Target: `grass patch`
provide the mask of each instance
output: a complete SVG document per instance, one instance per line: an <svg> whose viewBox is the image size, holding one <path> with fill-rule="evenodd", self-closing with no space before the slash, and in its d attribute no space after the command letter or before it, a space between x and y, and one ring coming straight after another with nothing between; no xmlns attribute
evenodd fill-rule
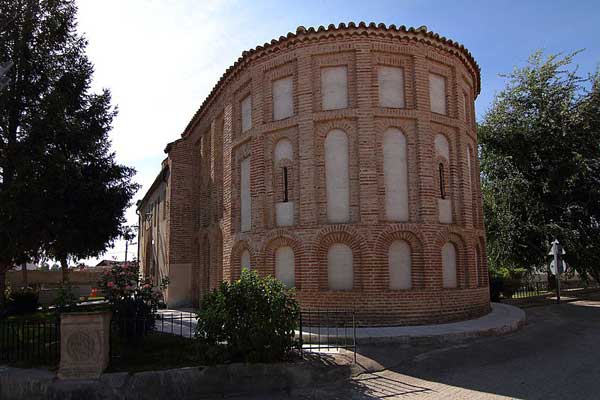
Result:
<svg viewBox="0 0 600 400"><path fill-rule="evenodd" d="M133 344L121 341L114 336L111 345L111 362L109 366L109 372L135 372L151 370L158 370L201 365L199 358L199 350L197 340L166 333L153 332Z"/></svg>

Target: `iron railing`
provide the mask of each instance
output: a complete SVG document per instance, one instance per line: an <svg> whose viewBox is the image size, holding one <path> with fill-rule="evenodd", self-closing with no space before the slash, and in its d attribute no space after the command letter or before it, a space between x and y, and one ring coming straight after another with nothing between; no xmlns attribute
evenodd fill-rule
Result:
<svg viewBox="0 0 600 400"><path fill-rule="evenodd" d="M324 353L333 351L336 352L341 349L353 352L354 363L356 360L356 351L357 347L356 338L356 314L354 310L332 310L306 309L301 312L299 320L299 330L298 335L299 349L303 357L305 352L309 352Z"/></svg>
<svg viewBox="0 0 600 400"><path fill-rule="evenodd" d="M149 336L153 335L168 334L174 335L193 340L197 322L197 317L195 313L188 312L168 313L159 311L157 319L153 319L145 317L137 316L128 317L119 319L112 317L110 325L110 354L112 359L117 359L127 357L133 352L137 351L137 347Z"/></svg>
<svg viewBox="0 0 600 400"><path fill-rule="evenodd" d="M512 298L517 299L532 297L539 296L543 295L549 292L550 290L548 282L530 282L518 287L514 294L513 294Z"/></svg>
<svg viewBox="0 0 600 400"><path fill-rule="evenodd" d="M140 317L132 317L120 319L114 317L111 321L110 338L111 360L116 361L134 357L143 341L156 339L160 334L174 335L184 339L195 339L197 320L196 314L191 312L159 312L158 319L154 320ZM356 331L357 321L355 312L346 310L303 310L300 316L298 328L295 332L297 347L302 357L307 353L321 353L338 352L343 349L352 352L356 360Z"/></svg>
<svg viewBox="0 0 600 400"><path fill-rule="evenodd" d="M60 357L60 317L54 317L52 318L8 318L0 320L0 364L4 363L14 365L39 365L54 366L58 364Z"/></svg>
<svg viewBox="0 0 600 400"><path fill-rule="evenodd" d="M553 292L557 289L551 286L549 282L545 281L543 282L529 282L524 284L517 288L515 292L512 296L513 299L520 299L546 295ZM567 280L563 281L561 279L561 289L564 290L589 289L594 288L600 288L600 286L597 282L571 281Z"/></svg>

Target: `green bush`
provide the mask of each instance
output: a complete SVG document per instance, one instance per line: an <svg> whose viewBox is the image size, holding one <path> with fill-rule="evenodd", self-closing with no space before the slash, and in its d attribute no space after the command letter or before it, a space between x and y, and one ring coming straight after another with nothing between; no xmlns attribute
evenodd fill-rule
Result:
<svg viewBox="0 0 600 400"><path fill-rule="evenodd" d="M512 297L516 291L522 284L522 279L526 271L520 268L509 268L503 267L490 270L490 292L492 301L500 301L500 293L502 297L508 299Z"/></svg>
<svg viewBox="0 0 600 400"><path fill-rule="evenodd" d="M120 335L130 341L135 341L148 332L154 329L156 320L158 316L157 310L162 299L162 292L168 284L168 280L164 279L159 287L155 286L149 278L140 279L139 266L135 263L113 263L111 269L103 272L99 286L102 290L109 304Z"/></svg>
<svg viewBox="0 0 600 400"><path fill-rule="evenodd" d="M12 291L10 294L9 302L8 304L9 314L18 315L28 314L36 312L39 304L39 295L38 291L30 287L29 287L16 291Z"/></svg>
<svg viewBox="0 0 600 400"><path fill-rule="evenodd" d="M61 283L58 289L58 294L55 302L56 308L59 313L68 312L72 312L76 311L77 305L77 299L74 293L73 288L70 282L66 281Z"/></svg>
<svg viewBox="0 0 600 400"><path fill-rule="evenodd" d="M199 341L204 361L215 363L233 361L258 362L271 362L286 359L295 345L295 330L298 325L300 311L292 290L287 289L281 282L271 276L261 277L255 272L243 269L240 279L232 283L223 282L218 289L204 297L198 316L196 336Z"/></svg>

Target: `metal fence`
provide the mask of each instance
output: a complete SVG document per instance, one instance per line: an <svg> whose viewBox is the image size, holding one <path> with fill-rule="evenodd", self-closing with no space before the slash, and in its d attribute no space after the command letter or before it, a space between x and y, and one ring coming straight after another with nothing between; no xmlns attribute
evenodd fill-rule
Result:
<svg viewBox="0 0 600 400"><path fill-rule="evenodd" d="M175 345L185 345L195 338L197 315L192 312L161 312L156 320L138 317L125 318L120 320L115 318L111 319L111 347L111 359L115 362L136 357L141 345L146 341L160 344L160 337L166 334L177 336L181 340L174 341L164 340ZM342 310L303 310L300 316L298 328L294 333L298 349L303 357L307 353L325 353L338 352L343 349L353 352L356 359L356 315L354 311Z"/></svg>
<svg viewBox="0 0 600 400"><path fill-rule="evenodd" d="M9 318L0 320L0 363L5 363L15 365L41 365L54 366L58 364L60 357L60 319L58 317L49 319L35 318Z"/></svg>
<svg viewBox="0 0 600 400"><path fill-rule="evenodd" d="M315 352L319 353L343 350L352 351L354 360L356 363L356 314L354 310L317 310L305 309L300 313L298 337L301 356L305 352Z"/></svg>
<svg viewBox="0 0 600 400"><path fill-rule="evenodd" d="M112 317L110 325L110 350L112 359L118 359L129 357L136 352L144 340L148 340L148 337L156 337L162 334L168 334L188 339L193 339L195 332L197 320L196 314L191 312L165 312L159 311L157 319L148 318L137 316L119 319Z"/></svg>
<svg viewBox="0 0 600 400"><path fill-rule="evenodd" d="M543 282L529 282L524 284L517 288L515 292L512 296L513 299L520 299L545 295L553 292L557 289L549 284L549 282L545 281ZM596 282L586 282L576 280L578 281L561 281L561 290L572 290L583 289L600 288L600 285Z"/></svg>
<svg viewBox="0 0 600 400"><path fill-rule="evenodd" d="M539 296L548 293L550 290L548 282L530 282L517 288L517 289L513 295L512 298L516 299L532 297Z"/></svg>

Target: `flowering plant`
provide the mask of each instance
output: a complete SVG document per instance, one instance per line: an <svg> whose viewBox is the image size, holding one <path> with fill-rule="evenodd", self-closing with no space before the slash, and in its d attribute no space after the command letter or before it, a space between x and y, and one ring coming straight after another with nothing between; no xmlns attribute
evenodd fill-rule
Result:
<svg viewBox="0 0 600 400"><path fill-rule="evenodd" d="M140 278L139 267L136 263L118 263L114 262L110 269L103 272L99 285L110 305L113 315L121 334L130 338L142 335L154 328L155 321L158 317L158 307L163 298L162 291L166 288L168 281L164 280L159 287L154 286L150 278Z"/></svg>

